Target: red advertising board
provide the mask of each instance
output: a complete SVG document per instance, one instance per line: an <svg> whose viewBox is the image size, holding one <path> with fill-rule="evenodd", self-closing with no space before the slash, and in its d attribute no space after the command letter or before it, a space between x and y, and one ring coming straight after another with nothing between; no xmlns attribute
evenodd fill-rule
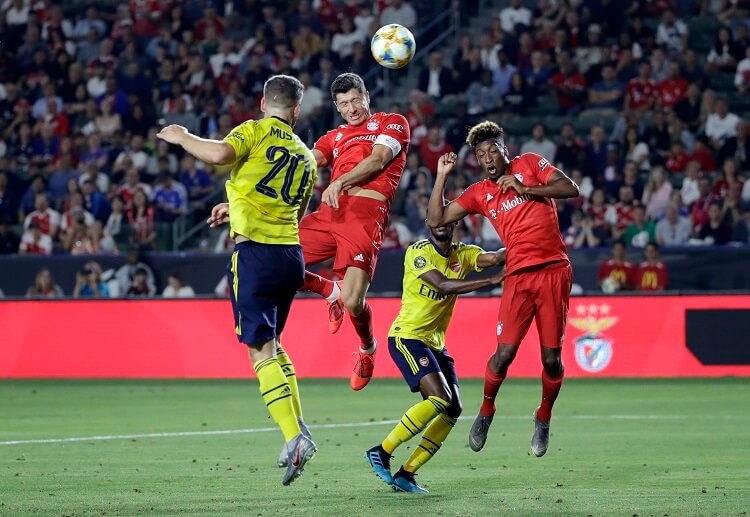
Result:
<svg viewBox="0 0 750 517"><path fill-rule="evenodd" d="M252 376L252 370L245 347L236 341L229 301L218 300L157 300L149 301L98 301L0 302L0 378L215 378ZM685 316L687 309L750 309L750 295L724 296L573 297L563 353L567 377L657 377L750 375L750 364L718 365L706 366L686 347ZM299 377L348 377L358 340L348 320L337 335L328 334L325 304L317 299L303 299L295 302L282 342L293 359ZM466 298L459 300L448 335L448 349L455 358L460 377L482 377L487 359L494 349L499 298ZM400 306L400 299L370 299L374 314L376 334L381 346L375 376L392 377L399 375L387 352L387 331ZM510 371L512 377L539 377L541 370L536 330L532 326Z"/></svg>

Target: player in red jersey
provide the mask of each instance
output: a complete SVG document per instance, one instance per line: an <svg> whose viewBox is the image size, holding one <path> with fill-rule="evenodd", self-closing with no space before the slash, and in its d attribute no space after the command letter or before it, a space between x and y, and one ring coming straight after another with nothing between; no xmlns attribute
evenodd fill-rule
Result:
<svg viewBox="0 0 750 517"><path fill-rule="evenodd" d="M355 366L350 377L351 388L359 391L372 379L376 343L373 335L371 310L365 298L373 276L384 232L388 225L389 209L405 166L410 138L410 127L401 114L371 113L369 94L360 75L345 73L338 76L331 85L331 92L335 106L346 123L328 132L317 141L313 150L319 168L330 166L332 171L330 184L323 193L319 210L303 217L298 228L306 267L334 257L333 271L343 277L342 285L306 271L303 291L315 292L326 298L329 304L329 330L337 332L343 320L343 306L348 310L353 325L361 341ZM209 223L213 226L226 222L226 203L214 207Z"/></svg>
<svg viewBox="0 0 750 517"><path fill-rule="evenodd" d="M556 205L552 198L571 198L580 195L577 184L542 157L534 153L525 153L510 161L504 142L502 127L486 120L470 129L467 142L474 149L477 159L488 178L472 185L454 201L443 208L443 195L447 178L457 162L455 154L444 155L440 160L436 182L429 202L428 223L433 228L455 222L470 214L482 214L493 224L507 250L506 277L497 326L497 349L488 362L485 375L484 400L470 433L470 446L476 452L483 448L495 411L495 398L524 336L535 318L540 340L542 364L542 401L535 413L535 431L530 448L537 458L547 451L552 407L561 387L564 372L561 356L572 278L572 270L559 228Z"/></svg>

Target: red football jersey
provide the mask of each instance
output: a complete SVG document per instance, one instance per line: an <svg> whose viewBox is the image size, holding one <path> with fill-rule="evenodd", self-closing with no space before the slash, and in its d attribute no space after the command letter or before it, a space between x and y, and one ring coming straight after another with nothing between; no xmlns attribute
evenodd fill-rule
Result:
<svg viewBox="0 0 750 517"><path fill-rule="evenodd" d="M618 262L613 259L609 259L601 264L598 275L598 281L602 282L609 277L613 277L623 288L631 288L635 283L636 268L634 264L628 261Z"/></svg>
<svg viewBox="0 0 750 517"><path fill-rule="evenodd" d="M569 261L566 249L559 227L556 204L553 199L525 194L521 195L509 188L504 194L498 184L488 178L470 186L455 201L467 211L488 217L507 249L506 266L506 273L510 274L517 270L545 263L561 260ZM551 175L556 169L546 159L535 153L525 153L511 160L509 173L514 175L523 184L529 186L545 185Z"/></svg>
<svg viewBox="0 0 750 517"><path fill-rule="evenodd" d="M626 95L630 98L629 109L636 110L647 107L654 96L656 88L654 82L649 80L644 81L638 78L634 78L629 81L626 88Z"/></svg>
<svg viewBox="0 0 750 517"><path fill-rule="evenodd" d="M394 157L380 173L355 186L376 191L384 195L390 204L394 196L405 166L410 138L410 129L407 121L401 114L381 113L374 113L367 121L357 126L341 125L336 129L329 131L316 142L314 148L322 153L332 168L331 181L335 180L352 169L372 152L375 143L386 145L394 151Z"/></svg>
<svg viewBox="0 0 750 517"><path fill-rule="evenodd" d="M645 262L641 263L637 270L636 279L636 289L642 291L656 291L665 289L668 284L668 273L665 265L662 261L652 264Z"/></svg>
<svg viewBox="0 0 750 517"><path fill-rule="evenodd" d="M686 80L682 78L679 78L675 80L666 79L659 84L659 97L662 107L668 108L672 108L676 102L684 98L685 98L688 84Z"/></svg>

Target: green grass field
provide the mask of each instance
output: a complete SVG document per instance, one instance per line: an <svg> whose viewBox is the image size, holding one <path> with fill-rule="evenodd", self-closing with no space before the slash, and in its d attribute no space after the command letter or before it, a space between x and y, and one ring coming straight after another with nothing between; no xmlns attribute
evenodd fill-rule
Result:
<svg viewBox="0 0 750 517"><path fill-rule="evenodd" d="M253 381L0 381L0 515L36 514L53 515L225 514L250 515L619 515L746 515L750 509L750 379L688 380L567 380L556 407L549 453L539 460L527 454L533 427L531 415L539 400L539 382L509 379L501 390L498 412L485 450L476 454L467 447L467 433L481 397L480 381L463 381L464 416L438 455L420 471L418 481L430 490L430 495L394 493L371 473L362 452L382 439L402 412L417 400L400 381L375 380L363 393L350 392L347 380L301 381L305 414L319 448L319 453L292 487L281 487L282 471L274 465L282 440L268 418ZM72 437L97 437L80 441L12 444L8 442ZM402 446L394 460L396 469L409 452ZM144 437L132 435L194 432L194 434Z"/></svg>

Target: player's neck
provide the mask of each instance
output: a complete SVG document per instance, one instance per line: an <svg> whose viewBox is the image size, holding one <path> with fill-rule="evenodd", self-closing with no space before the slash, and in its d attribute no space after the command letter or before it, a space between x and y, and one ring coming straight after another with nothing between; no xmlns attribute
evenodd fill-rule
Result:
<svg viewBox="0 0 750 517"><path fill-rule="evenodd" d="M293 127L293 116L291 116L291 113L279 110L269 110L264 114L264 118L274 118L292 127Z"/></svg>
<svg viewBox="0 0 750 517"><path fill-rule="evenodd" d="M452 245L452 241L450 240L444 242L435 240L435 239L431 237L428 240L432 243L433 247L442 255L446 257L449 253Z"/></svg>

